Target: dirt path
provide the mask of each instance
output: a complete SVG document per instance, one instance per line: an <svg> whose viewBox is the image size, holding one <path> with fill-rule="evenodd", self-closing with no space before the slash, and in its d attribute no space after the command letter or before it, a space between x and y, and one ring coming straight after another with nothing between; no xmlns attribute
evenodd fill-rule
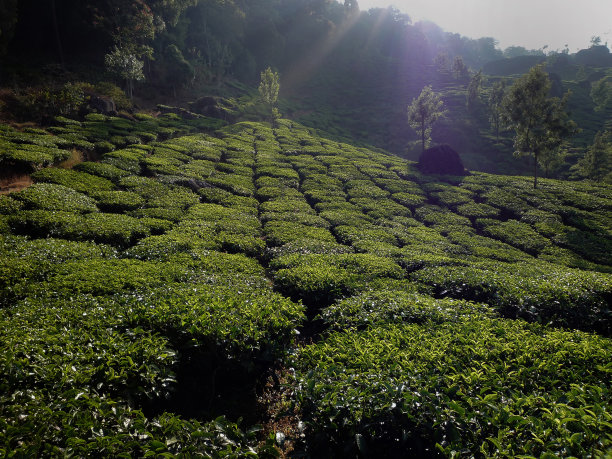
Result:
<svg viewBox="0 0 612 459"><path fill-rule="evenodd" d="M4 177L0 177L0 195L19 191L24 189L30 186L33 182L29 174L21 174L17 173Z"/></svg>

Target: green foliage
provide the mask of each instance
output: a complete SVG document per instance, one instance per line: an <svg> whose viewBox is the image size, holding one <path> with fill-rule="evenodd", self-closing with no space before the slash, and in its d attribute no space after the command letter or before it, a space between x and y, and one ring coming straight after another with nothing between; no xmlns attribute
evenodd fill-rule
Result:
<svg viewBox="0 0 612 459"><path fill-rule="evenodd" d="M515 130L514 143L516 155L527 154L534 156L534 188L537 188L537 166L544 156L557 149L565 138L575 133L576 127L575 123L569 120L565 108L569 93L562 99L548 97L551 85L550 79L542 66L536 66L515 82L506 95L503 102L503 112L504 122Z"/></svg>
<svg viewBox="0 0 612 459"><path fill-rule="evenodd" d="M612 79L610 76L606 76L597 81L592 83L590 95L596 105L595 110L601 112L605 110L612 102Z"/></svg>
<svg viewBox="0 0 612 459"><path fill-rule="evenodd" d="M75 170L88 173L92 175L96 175L110 180L116 182L123 177L130 175L130 173L111 164L103 162L93 162L88 161L77 164L74 168Z"/></svg>
<svg viewBox="0 0 612 459"><path fill-rule="evenodd" d="M601 131L596 134L592 145L587 150L583 158L577 162L576 168L580 175L591 180L597 181L608 180L612 177L612 144L610 132L605 132Z"/></svg>
<svg viewBox="0 0 612 459"><path fill-rule="evenodd" d="M51 183L71 188L77 192L86 193L92 193L98 191L105 191L114 189L113 183L102 177L95 176L88 173L65 169L55 168L48 168L32 174L32 178L38 182Z"/></svg>
<svg viewBox="0 0 612 459"><path fill-rule="evenodd" d="M430 137L433 124L445 114L442 109L443 105L440 95L434 92L431 86L425 86L418 97L414 99L408 107L408 124L418 133L421 138L422 148L422 152L430 141Z"/></svg>
<svg viewBox="0 0 612 459"><path fill-rule="evenodd" d="M421 174L398 157L319 138L298 123L280 120L276 129L251 121L226 127L214 136L188 135L149 145L132 145L105 155L102 162L84 162L73 170L50 169L36 173L37 183L22 192L0 197L0 448L24 456L232 456L277 455L282 437L316 457L475 456L598 456L610 449L609 383L611 301L610 194L608 184L543 180L535 191L527 178L480 174L443 180ZM96 115L80 123L61 118L53 136L38 129L0 128L0 136L12 145L55 148L50 138L73 134L94 141L168 129L166 136L192 131L193 125L177 116L135 116L136 120ZM294 368L282 376L283 389L261 397L298 414L307 429L280 428L270 435L243 429L219 416L248 418L246 429L262 415L243 399L259 394L273 368ZM305 341L294 339L301 326L307 333Z"/></svg>
<svg viewBox="0 0 612 459"><path fill-rule="evenodd" d="M334 330L364 329L368 327L383 325L390 323L412 323L416 324L454 322L473 316L492 315L487 307L463 300L457 300L449 298L437 299L414 292L416 286L409 284L402 284L402 290L388 289L369 290L354 296L343 299L324 309L321 314L321 318Z"/></svg>
<svg viewBox="0 0 612 459"><path fill-rule="evenodd" d="M300 240L316 240L324 242L335 242L334 236L325 228L315 227L295 222L283 221L267 221L264 226L264 230L267 245L272 246L281 246L288 243Z"/></svg>
<svg viewBox="0 0 612 459"><path fill-rule="evenodd" d="M193 454L204 451L220 455L249 455L255 443L254 433L243 433L237 426L221 417L207 423L184 419L168 412L154 418L148 418L125 401L126 396L135 401L144 401L169 394L176 380L173 369L178 359L166 338L140 328L126 329L120 318L127 310L118 303L80 295L69 302L62 300L29 300L18 305L19 313L11 316L0 310L3 338L0 348L1 385L4 389L1 396L0 444L2 449L23 456L39 455L73 454L79 456L97 455L102 451L113 455L140 456L167 454Z"/></svg>
<svg viewBox="0 0 612 459"><path fill-rule="evenodd" d="M479 109L482 105L481 98L482 87L484 78L482 74L482 69L475 74L471 78L467 88L466 104L469 111L475 111Z"/></svg>
<svg viewBox="0 0 612 459"><path fill-rule="evenodd" d="M144 62L138 59L138 58L131 49L125 48L120 48L115 46L113 50L104 56L105 65L108 70L121 78L125 79L128 85L128 95L131 100L133 93L133 82L143 80L145 79L143 71Z"/></svg>
<svg viewBox="0 0 612 459"><path fill-rule="evenodd" d="M611 438L606 432L610 417L605 408L609 389L601 384L609 378L610 341L596 336L526 325L522 322L487 318L475 311L467 314L446 322L426 321L423 325L404 323L400 314L390 314L389 323L370 327L358 332L350 330L333 333L321 342L303 348L296 357L298 400L313 434L313 447L320 455L353 454L419 456L435 449L446 456L481 453L485 456L564 454L580 455L606 451L610 446Z"/></svg>
<svg viewBox="0 0 612 459"><path fill-rule="evenodd" d="M96 199L98 207L105 212L112 212L119 213L136 209L144 205L145 200L136 193L128 191L100 191L93 194L93 197Z"/></svg>
<svg viewBox="0 0 612 459"><path fill-rule="evenodd" d="M273 119L279 117L278 112L274 107L277 101L280 87L278 72L273 71L269 66L263 71L261 72L260 79L260 83L258 89L261 100L270 107Z"/></svg>
<svg viewBox="0 0 612 459"><path fill-rule="evenodd" d="M469 76L469 69L465 64L461 56L455 56L451 69L453 74L456 79L464 79Z"/></svg>
<svg viewBox="0 0 612 459"><path fill-rule="evenodd" d="M155 288L138 298L131 296L126 298L126 307L132 311L130 322L139 327L149 329L168 337L175 342L184 342L192 340L203 346L220 347L219 352L224 352L236 356L242 353L257 354L280 351L295 334L295 325L304 320L301 306L266 288L251 288L246 292L238 291L230 285L196 285L191 286Z"/></svg>
<svg viewBox="0 0 612 459"><path fill-rule="evenodd" d="M13 115L25 120L47 121L56 116L74 116L78 114L79 109L85 105L86 99L83 88L86 84L69 82L60 87L44 86L36 88L30 88L23 94L17 96L15 105L13 108Z"/></svg>
<svg viewBox="0 0 612 459"><path fill-rule="evenodd" d="M542 236L529 225L525 223L514 220L510 220L503 222L497 220L487 219L478 219L477 223L483 230L486 235L493 238L501 240L522 250L533 255L536 255L551 244L549 240Z"/></svg>
<svg viewBox="0 0 612 459"><path fill-rule="evenodd" d="M82 215L64 211L32 210L21 211L18 215L11 217L9 221L15 232L36 237L57 237L82 241L92 240L101 243L105 243L122 247L133 244L137 240L154 232L162 232L170 227L170 222L151 218L144 218L138 219L121 214L93 213Z"/></svg>
<svg viewBox="0 0 612 459"><path fill-rule="evenodd" d="M37 183L20 192L13 194L13 197L23 202L26 209L60 210L79 213L94 212L98 211L95 200L73 189L62 185L58 185L51 183Z"/></svg>
<svg viewBox="0 0 612 459"><path fill-rule="evenodd" d="M502 118L503 108L502 103L505 96L506 84L505 80L501 80L494 83L491 89L488 100L489 120L495 131L496 140L499 141L500 128L502 124Z"/></svg>
<svg viewBox="0 0 612 459"><path fill-rule="evenodd" d="M499 310L501 314L511 317L518 317L567 327L601 331L608 334L612 315L609 306L612 277L608 274L576 270L546 263L523 263L516 264L490 263L475 264L470 267L439 267L425 268L412 274L412 278L432 287L436 294L449 296L488 303Z"/></svg>
<svg viewBox="0 0 612 459"><path fill-rule="evenodd" d="M404 277L404 272L397 264L388 259L369 254L292 254L273 259L270 266L276 270L274 280L281 292L295 298L301 299L308 304L326 304L345 295L355 292L366 287L368 282L381 278L400 279Z"/></svg>

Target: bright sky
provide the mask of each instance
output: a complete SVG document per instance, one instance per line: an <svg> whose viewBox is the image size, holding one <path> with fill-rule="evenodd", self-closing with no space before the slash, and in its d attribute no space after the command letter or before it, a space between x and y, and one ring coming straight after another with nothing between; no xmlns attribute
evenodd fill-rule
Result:
<svg viewBox="0 0 612 459"><path fill-rule="evenodd" d="M567 43L572 53L580 49L590 47L591 36L600 36L603 44L608 41L608 46L612 48L612 0L357 0L362 11L375 7L387 8L391 4L410 16L413 23L422 20L430 20L448 32L458 33L471 38L493 37L499 41L499 47L503 49L509 46L523 46L528 49L539 49L548 44L548 50L562 50Z"/></svg>

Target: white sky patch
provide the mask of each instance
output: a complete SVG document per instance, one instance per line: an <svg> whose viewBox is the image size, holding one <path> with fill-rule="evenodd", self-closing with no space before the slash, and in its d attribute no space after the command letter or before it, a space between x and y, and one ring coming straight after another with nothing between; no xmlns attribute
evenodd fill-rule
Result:
<svg viewBox="0 0 612 459"><path fill-rule="evenodd" d="M448 32L458 33L471 38L492 37L499 41L499 46L502 50L509 46L522 46L528 49L540 49L547 45L547 51L561 50L568 44L570 52L589 47L592 36L600 36L604 45L607 41L612 48L612 0L358 0L361 11L376 7L383 8L393 5L401 11L409 15L414 23L420 20L430 20Z"/></svg>

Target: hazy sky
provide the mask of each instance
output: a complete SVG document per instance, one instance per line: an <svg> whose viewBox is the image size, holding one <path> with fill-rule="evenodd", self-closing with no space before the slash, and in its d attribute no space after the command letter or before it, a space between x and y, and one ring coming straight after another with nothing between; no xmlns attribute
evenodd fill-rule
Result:
<svg viewBox="0 0 612 459"><path fill-rule="evenodd" d="M608 41L608 46L612 47L612 0L358 0L361 11L374 7L385 7L393 5L411 17L413 23L425 19L431 20L448 32L452 32L473 38L479 38L485 36L496 38L499 42L499 47L503 49L512 45L523 46L529 49L539 49L548 44L548 50L562 50L567 43L571 52L590 46L590 38L596 35L602 37L602 44Z"/></svg>

